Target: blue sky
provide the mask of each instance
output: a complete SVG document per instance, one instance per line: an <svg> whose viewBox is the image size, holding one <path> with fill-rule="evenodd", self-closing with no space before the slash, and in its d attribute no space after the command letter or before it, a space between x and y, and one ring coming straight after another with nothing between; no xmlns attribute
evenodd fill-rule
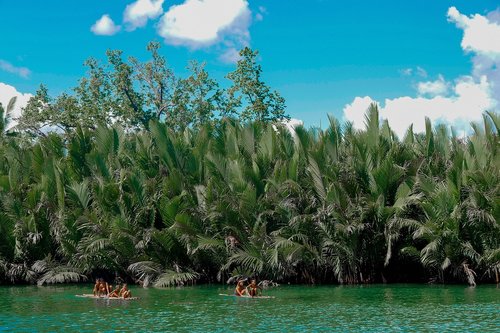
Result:
<svg viewBox="0 0 500 333"><path fill-rule="evenodd" d="M89 57L104 58L106 49L122 49L126 54L146 59L145 45L150 39L163 42L162 53L176 72L182 74L189 59L206 61L209 72L224 84L223 75L235 68L231 60L235 50L247 45L259 50L266 82L281 92L287 101L288 113L309 126L327 122L327 113L360 124L364 107L372 101L380 102L383 115L402 128L408 125L406 112L412 113L411 119L418 121L425 116L458 124L477 119L481 108L497 109L500 92L499 65L500 21L498 1L310 1L294 0L285 1L203 0L192 0L162 1L154 0L124 1L0 0L2 47L0 51L0 82L13 88L20 93L34 93L40 83L46 84L53 95L70 90L84 73L83 61ZM445 115L433 110L448 107L456 116ZM100 26L94 24L108 14ZM217 35L210 37L211 28ZM401 107L396 116L395 106Z"/></svg>

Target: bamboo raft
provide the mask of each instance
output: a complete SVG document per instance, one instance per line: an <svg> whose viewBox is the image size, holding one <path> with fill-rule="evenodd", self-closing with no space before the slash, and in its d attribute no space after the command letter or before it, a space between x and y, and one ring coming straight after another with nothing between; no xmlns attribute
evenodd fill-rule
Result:
<svg viewBox="0 0 500 333"><path fill-rule="evenodd" d="M232 294L219 294L219 296L230 297L240 298L251 299L273 299L276 297L272 296L239 296Z"/></svg>
<svg viewBox="0 0 500 333"><path fill-rule="evenodd" d="M82 294L80 295L75 295L76 297L87 298L97 299L108 300L136 300L139 298L137 297L131 297L127 298L119 297L98 296L96 296L92 294Z"/></svg>

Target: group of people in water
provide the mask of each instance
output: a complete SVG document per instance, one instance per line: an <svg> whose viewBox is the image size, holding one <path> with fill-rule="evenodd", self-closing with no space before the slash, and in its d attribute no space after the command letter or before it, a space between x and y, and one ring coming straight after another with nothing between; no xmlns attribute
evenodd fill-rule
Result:
<svg viewBox="0 0 500 333"><path fill-rule="evenodd" d="M93 295L97 297L122 298L126 299L131 297L131 292L128 288L126 283L116 285L116 289L115 287L114 290L112 285L107 283L104 279L98 278L95 283L93 291ZM235 295L238 296L253 297L257 296L262 292L262 288L258 285L256 279L251 279L249 284L245 285L246 279L240 279L237 283L235 290Z"/></svg>
<svg viewBox="0 0 500 333"><path fill-rule="evenodd" d="M257 283L256 279L251 279L250 283L249 284L245 286L245 281L247 280L242 279L237 282L237 285L235 289L235 295L238 296L254 297L261 293L262 289Z"/></svg>
<svg viewBox="0 0 500 333"><path fill-rule="evenodd" d="M97 297L121 298L131 298L131 292L128 288L127 283L121 284L123 285L117 284L114 290L112 285L107 283L104 279L98 278L95 283L93 291L93 295Z"/></svg>

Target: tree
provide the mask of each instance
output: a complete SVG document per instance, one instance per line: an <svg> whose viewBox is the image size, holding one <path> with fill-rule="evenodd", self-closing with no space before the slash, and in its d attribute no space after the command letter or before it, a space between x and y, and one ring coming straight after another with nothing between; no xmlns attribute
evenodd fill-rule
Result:
<svg viewBox="0 0 500 333"><path fill-rule="evenodd" d="M108 51L109 64L105 67L90 59L88 77L82 79L76 93L51 99L43 85L27 106L23 125L38 138L4 135L0 139L0 282L53 283L79 281L96 275L122 278L159 287L197 282L231 281L242 276L258 275L260 279L302 283L340 283L345 284L392 281L432 281L474 283L499 279L500 265L498 114L486 113L481 124L472 124L473 133L465 139L458 138L444 126L434 126L426 119L426 133L415 134L411 126L402 141L396 137L387 121L380 122L377 104L370 105L365 118L365 128L359 131L330 117L329 129L296 127L293 134L283 125L267 126L267 122L281 119L270 108L261 108L269 99L252 104L270 92L260 79L260 68L256 63L256 52L248 50L234 75L243 90L233 90L232 99L210 78L202 65L192 64L188 78L175 78L167 73L157 45L151 45L154 59L139 69L122 59L121 51ZM234 119L238 111L234 106L240 96L248 118ZM152 86L140 88L141 80L154 80ZM46 131L47 126L58 126L59 131ZM5 117L1 117L1 128L5 129Z"/></svg>
<svg viewBox="0 0 500 333"><path fill-rule="evenodd" d="M178 81L171 69L167 67L166 59L159 54L160 44L157 42L151 42L147 45L147 49L151 54L152 58L149 62L142 63L133 57L129 58L133 68L135 77L141 88L145 103L145 106L151 117L159 120L165 117L167 122L170 118L175 116L171 113L174 106L173 97L178 85Z"/></svg>
<svg viewBox="0 0 500 333"><path fill-rule="evenodd" d="M262 122L277 121L289 118L285 113L285 100L277 91L273 91L261 80L262 70L261 65L257 63L258 51L252 51L250 48L246 47L240 51L241 59L237 61L237 69L226 76L233 83L228 92L228 97L227 114L235 113L244 121L258 121ZM235 110L240 107L244 107L241 113Z"/></svg>
<svg viewBox="0 0 500 333"><path fill-rule="evenodd" d="M178 125L181 129L191 126L197 128L203 125L212 123L214 121L216 112L223 108L224 99L224 95L223 91L215 80L211 78L205 68L205 64L200 64L193 60L189 65L190 76L184 79L180 79L178 83L178 87L175 91L173 98L174 104L172 115L175 119L174 123Z"/></svg>
<svg viewBox="0 0 500 333"><path fill-rule="evenodd" d="M127 130L136 130L147 129L150 120L154 119L164 122L171 128L181 131L189 127L196 128L226 117L240 116L243 121L257 120L263 122L279 121L286 118L284 100L276 91L272 91L260 78L262 70L256 61L258 53L246 48L241 51L242 59L238 62L236 70L227 76L234 84L227 92L219 87L218 83L210 77L203 64L191 62L189 66L190 75L185 78L177 77L172 69L168 67L166 59L160 53L160 42L151 42L146 46L152 58L144 63L133 57L124 60L122 50L107 50L107 63L103 64L93 58L84 61L88 71L71 93L63 93L54 98L50 97L47 88L42 85L28 103L20 119L19 128L35 136L42 136L51 131L60 131L68 134L78 127L94 129L100 124L117 124ZM244 111L237 111L242 106Z"/></svg>

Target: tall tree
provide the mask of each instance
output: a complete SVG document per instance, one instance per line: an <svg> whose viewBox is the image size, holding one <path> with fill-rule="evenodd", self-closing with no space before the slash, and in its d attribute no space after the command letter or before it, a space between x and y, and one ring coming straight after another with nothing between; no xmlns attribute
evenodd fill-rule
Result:
<svg viewBox="0 0 500 333"><path fill-rule="evenodd" d="M261 121L259 122L278 121L288 118L285 112L285 99L276 91L272 91L261 78L262 74L262 70L261 65L257 63L258 57L258 51L254 51L247 47L240 51L240 58L237 62L235 71L229 73L226 77L232 81L232 85L228 90L228 113L236 112L243 121ZM244 108L240 112L232 110L240 107Z"/></svg>
<svg viewBox="0 0 500 333"><path fill-rule="evenodd" d="M160 46L160 42L151 42L147 45L147 49L151 54L152 59L144 63L133 57L129 58L135 72L135 77L141 87L145 100L145 106L153 118L158 119L164 118L168 122L176 116L173 110L175 103L173 99L175 92L178 87L178 80L171 69L167 67L166 59L159 53Z"/></svg>

